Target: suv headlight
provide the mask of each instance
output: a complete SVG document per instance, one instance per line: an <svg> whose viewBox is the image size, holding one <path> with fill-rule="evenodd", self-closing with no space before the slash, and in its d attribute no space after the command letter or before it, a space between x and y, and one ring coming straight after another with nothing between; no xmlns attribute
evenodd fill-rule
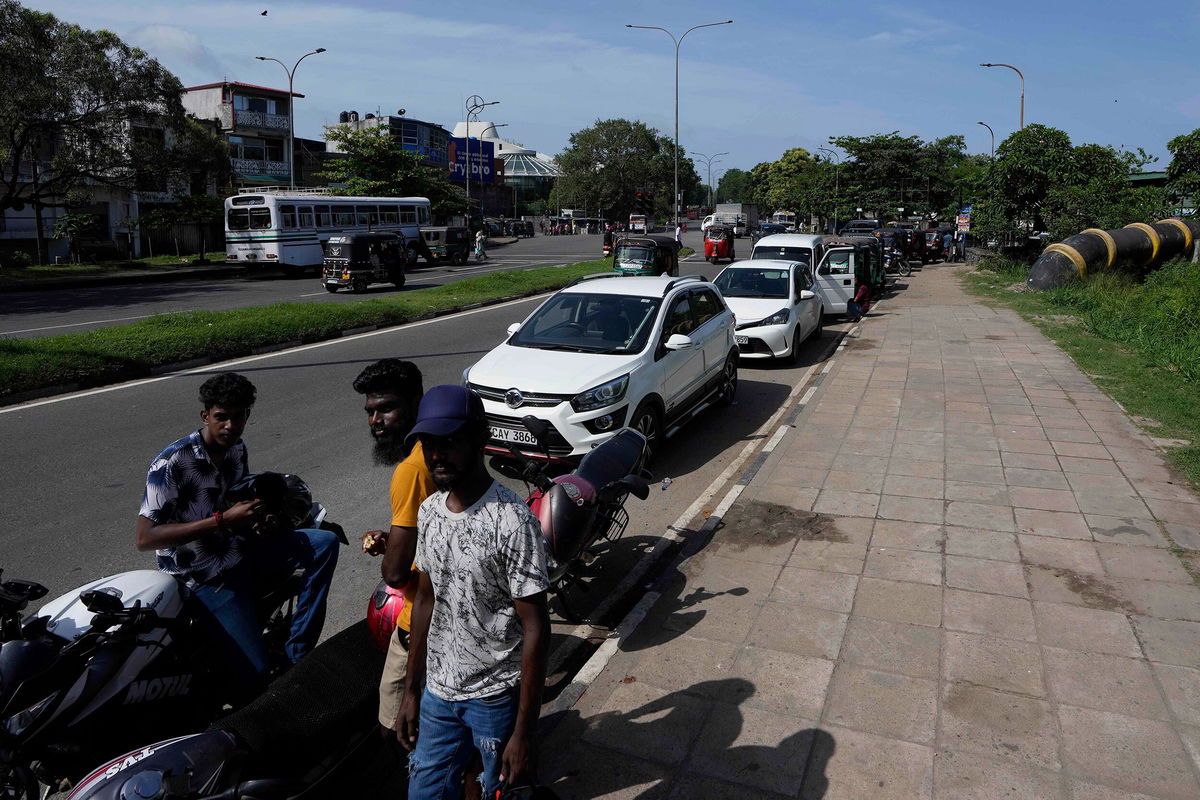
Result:
<svg viewBox="0 0 1200 800"><path fill-rule="evenodd" d="M588 411L609 406L623 399L627 390L630 376L627 374L576 395L570 402L576 412Z"/></svg>
<svg viewBox="0 0 1200 800"><path fill-rule="evenodd" d="M764 325L778 325L787 324L790 318L790 313L788 308L784 308L765 319L759 324Z"/></svg>
<svg viewBox="0 0 1200 800"><path fill-rule="evenodd" d="M469 379L469 374L471 367L466 367L463 371L461 375L461 384L463 387L470 388Z"/></svg>

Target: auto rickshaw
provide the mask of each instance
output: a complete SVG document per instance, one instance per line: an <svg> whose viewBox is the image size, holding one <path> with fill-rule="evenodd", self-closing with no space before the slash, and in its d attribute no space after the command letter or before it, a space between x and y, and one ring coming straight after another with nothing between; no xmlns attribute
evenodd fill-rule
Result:
<svg viewBox="0 0 1200 800"><path fill-rule="evenodd" d="M407 261L404 235L392 232L365 232L331 235L325 244L321 279L325 289L332 293L343 287L348 287L356 293L365 291L369 284L379 282L393 283L397 288L403 287L406 279L405 272Z"/></svg>
<svg viewBox="0 0 1200 800"><path fill-rule="evenodd" d="M464 265L468 263L473 245L473 240L467 228L463 227L421 227L421 234L428 251L426 257L431 264L443 263L453 265Z"/></svg>
<svg viewBox="0 0 1200 800"><path fill-rule="evenodd" d="M665 274L677 277L679 269L679 255L682 245L670 236L639 235L622 237L616 240L613 255L613 270L628 276L646 275L653 276Z"/></svg>
<svg viewBox="0 0 1200 800"><path fill-rule="evenodd" d="M606 230L603 235L602 246L602 253L604 257L608 257L611 253L613 248L614 238L613 234L611 230Z"/></svg>
<svg viewBox="0 0 1200 800"><path fill-rule="evenodd" d="M705 259L715 264L721 259L735 260L734 247L734 237L732 228L721 225L712 225L706 230L704 239Z"/></svg>

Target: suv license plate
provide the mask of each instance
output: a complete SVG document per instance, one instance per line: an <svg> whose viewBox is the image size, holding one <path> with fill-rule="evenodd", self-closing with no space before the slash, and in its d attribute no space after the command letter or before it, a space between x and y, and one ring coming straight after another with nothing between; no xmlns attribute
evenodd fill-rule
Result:
<svg viewBox="0 0 1200 800"><path fill-rule="evenodd" d="M738 345L747 345L749 340L747 336L735 335L735 343Z"/></svg>
<svg viewBox="0 0 1200 800"><path fill-rule="evenodd" d="M504 441L508 441L522 444L537 445L536 440L532 433L522 429L513 429L498 427L491 427L490 430L492 438Z"/></svg>

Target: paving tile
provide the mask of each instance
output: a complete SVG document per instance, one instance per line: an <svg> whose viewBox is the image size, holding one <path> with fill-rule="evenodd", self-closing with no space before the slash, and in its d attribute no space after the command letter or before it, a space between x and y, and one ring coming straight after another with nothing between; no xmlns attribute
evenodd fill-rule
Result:
<svg viewBox="0 0 1200 800"><path fill-rule="evenodd" d="M876 521L871 540L872 547L883 548L895 548L940 553L944 536L942 526L930 524L915 524L911 522L881 519Z"/></svg>
<svg viewBox="0 0 1200 800"><path fill-rule="evenodd" d="M822 489L813 507L813 511L825 514L846 516L875 517L879 502L879 495L869 493Z"/></svg>
<svg viewBox="0 0 1200 800"><path fill-rule="evenodd" d="M706 682L710 685L718 683L720 678L726 677L733 664L738 648L736 644L695 637L671 631L660 631L651 636L640 657L626 672L638 680L667 691L689 690Z"/></svg>
<svg viewBox="0 0 1200 800"><path fill-rule="evenodd" d="M1132 484L1138 495L1143 497L1194 503L1200 501L1196 493L1185 484L1162 481L1136 480Z"/></svg>
<svg viewBox="0 0 1200 800"><path fill-rule="evenodd" d="M1041 652L1048 685L1057 702L1134 716L1158 719L1169 719L1169 715L1163 703L1148 664L1142 660L1097 653L1089 653L1046 646Z"/></svg>
<svg viewBox="0 0 1200 800"><path fill-rule="evenodd" d="M942 604L940 587L922 584L885 580L865 577L860 579L853 611L854 615L898 622L936 626L940 625Z"/></svg>
<svg viewBox="0 0 1200 800"><path fill-rule="evenodd" d="M773 601L812 607L833 611L847 613L851 610L858 579L857 576L833 572L792 567L786 567L782 571L768 598Z"/></svg>
<svg viewBox="0 0 1200 800"><path fill-rule="evenodd" d="M764 790L793 797L799 790L817 726L810 722L761 710L716 704L697 740L685 767L687 771L719 778L742 785L743 789Z"/></svg>
<svg viewBox="0 0 1200 800"><path fill-rule="evenodd" d="M1070 488L1078 493L1093 494L1110 494L1128 496L1136 495L1133 487L1126 478L1110 475L1098 475L1078 473L1064 473L1070 485Z"/></svg>
<svg viewBox="0 0 1200 800"><path fill-rule="evenodd" d="M1142 793L1132 793L1127 790L1104 786L1084 781L1069 780L1071 793L1069 797L1073 800L1158 800Z"/></svg>
<svg viewBox="0 0 1200 800"><path fill-rule="evenodd" d="M1069 428L1044 426L1047 438L1053 442L1070 442L1100 444L1100 439L1090 428Z"/></svg>
<svg viewBox="0 0 1200 800"><path fill-rule="evenodd" d="M945 524L954 526L1010 532L1014 530L1013 510L1007 506L956 500L946 502L945 511Z"/></svg>
<svg viewBox="0 0 1200 800"><path fill-rule="evenodd" d="M1171 523L1194 523L1200 519L1200 504L1192 502L1183 502L1153 498L1146 498L1145 502L1156 519Z"/></svg>
<svg viewBox="0 0 1200 800"><path fill-rule="evenodd" d="M553 740L539 747L538 777L542 784L551 787L558 797L568 800L576 798L602 798L606 800L662 800L666 797L672 774L668 766L573 740L565 747L557 747L558 742ZM615 720L608 724L624 724Z"/></svg>
<svg viewBox="0 0 1200 800"><path fill-rule="evenodd" d="M1105 653L1132 658L1142 658L1142 651L1127 616L1122 613L1073 605L1038 601L1034 601L1033 606L1039 641L1043 644L1088 653Z"/></svg>
<svg viewBox="0 0 1200 800"><path fill-rule="evenodd" d="M1067 490L1070 486L1061 471L1056 468L1052 471L1043 469L1011 468L1006 467L1004 471L1006 482L1011 487L1020 487L1050 489Z"/></svg>
<svg viewBox="0 0 1200 800"><path fill-rule="evenodd" d="M1019 564L961 556L946 555L945 558L946 586L972 591L1004 595L1022 598L1029 597L1024 574Z"/></svg>
<svg viewBox="0 0 1200 800"><path fill-rule="evenodd" d="M1010 486L1009 493L1014 506L1021 508L1066 512L1079 511L1074 495L1071 491Z"/></svg>
<svg viewBox="0 0 1200 800"><path fill-rule="evenodd" d="M1170 545L1153 520L1088 514L1085 518L1094 539L1098 543L1113 543L1164 548Z"/></svg>
<svg viewBox="0 0 1200 800"><path fill-rule="evenodd" d="M754 493L755 499L765 502L787 507L800 511L806 512L810 510L820 490L813 488L796 487L772 481L765 484Z"/></svg>
<svg viewBox="0 0 1200 800"><path fill-rule="evenodd" d="M1077 774L1084 775L1114 786L1170 797L1195 797L1200 790L1193 773L1190 760L1167 723L1107 712L1061 705L1058 714L1062 731L1064 765Z"/></svg>
<svg viewBox="0 0 1200 800"><path fill-rule="evenodd" d="M669 692L638 681L618 684L596 717L592 719L582 737L584 741L631 755L667 764L680 764L708 713L711 700L683 692ZM670 711L652 723L636 723L641 715L659 711Z"/></svg>
<svg viewBox="0 0 1200 800"><path fill-rule="evenodd" d="M877 513L881 519L905 520L922 523L942 524L943 520L945 502L940 499L932 499L917 497L904 497L885 494L880 497Z"/></svg>
<svg viewBox="0 0 1200 800"><path fill-rule="evenodd" d="M1105 572L1096 551L1096 545L1091 542L1042 536L1018 534L1023 563L1070 569L1076 572L1103 575Z"/></svg>
<svg viewBox="0 0 1200 800"><path fill-rule="evenodd" d="M1057 724L1053 707L1045 701L965 684L950 683L943 686L938 744L945 749L977 754L1020 766L1057 770L1059 766Z"/></svg>
<svg viewBox="0 0 1200 800"><path fill-rule="evenodd" d="M872 547L868 552L863 574L871 577L902 581L909 581L939 586L942 582L942 557L940 552L926 552L893 548L878 548Z"/></svg>
<svg viewBox="0 0 1200 800"><path fill-rule="evenodd" d="M946 479L968 482L1005 485L1005 481L1002 467L964 463L953 460L947 460L946 469Z"/></svg>
<svg viewBox="0 0 1200 800"><path fill-rule="evenodd" d="M1174 665L1200 668L1200 623L1178 620L1163 620L1142 616L1133 616L1132 620L1147 657L1152 661Z"/></svg>
<svg viewBox="0 0 1200 800"><path fill-rule="evenodd" d="M998 467L1002 465L1001 453L994 449L969 448L965 447L946 447L946 463L951 464Z"/></svg>
<svg viewBox="0 0 1200 800"><path fill-rule="evenodd" d="M1058 460L1063 471L1067 473L1102 475L1117 477L1121 477L1122 473L1113 460L1106 458L1098 459L1064 456L1059 456Z"/></svg>
<svg viewBox="0 0 1200 800"><path fill-rule="evenodd" d="M944 592L943 624L946 629L1028 641L1037 641L1031 602L1023 599L947 588Z"/></svg>
<svg viewBox="0 0 1200 800"><path fill-rule="evenodd" d="M1018 562L1020 558L1015 536L1010 533L969 528L945 526L945 552L949 555L956 555L1012 562Z"/></svg>
<svg viewBox="0 0 1200 800"><path fill-rule="evenodd" d="M931 445L923 445L898 443L893 445L891 457L897 459L935 461L945 461L945 453L944 448L941 444Z"/></svg>
<svg viewBox="0 0 1200 800"><path fill-rule="evenodd" d="M1168 550L1103 543L1099 543L1094 546L1107 573L1114 576L1188 584L1192 583L1192 579L1176 555Z"/></svg>
<svg viewBox="0 0 1200 800"><path fill-rule="evenodd" d="M932 498L941 499L944 495L944 483L941 479L891 475L885 479L882 491L884 495L897 495L922 498Z"/></svg>
<svg viewBox="0 0 1200 800"><path fill-rule="evenodd" d="M1068 569L1030 565L1025 568L1026 579L1033 601L1048 602L1076 605L1110 611L1133 611L1132 606L1110 579L1100 576L1075 572Z"/></svg>
<svg viewBox="0 0 1200 800"><path fill-rule="evenodd" d="M800 796L802 800L921 800L931 800L934 754L931 747L828 725L825 729L827 736L816 738L808 772Z"/></svg>
<svg viewBox="0 0 1200 800"><path fill-rule="evenodd" d="M1049 442L1042 438L1029 438L1034 433L1023 433L1022 431L1032 432L1036 429L1023 429L1014 433L1019 435L1006 435L998 437L999 446L1001 451L1017 452L1046 455L1054 455L1054 451ZM1040 431L1036 431L1038 436L1042 435Z"/></svg>
<svg viewBox="0 0 1200 800"><path fill-rule="evenodd" d="M1180 547L1193 550L1200 550L1200 520L1192 524L1166 523L1165 527L1172 540Z"/></svg>
<svg viewBox="0 0 1200 800"><path fill-rule="evenodd" d="M787 603L768 602L762 608L748 638L748 645L802 655L836 659L846 625L846 614Z"/></svg>
<svg viewBox="0 0 1200 800"><path fill-rule="evenodd" d="M1071 442L1051 442L1052 446L1056 455L1100 459L1111 458L1109 451L1102 445Z"/></svg>
<svg viewBox="0 0 1200 800"><path fill-rule="evenodd" d="M1111 493L1092 491L1075 491L1077 507L1084 513L1121 517L1150 518L1150 514L1146 503L1136 497Z"/></svg>
<svg viewBox="0 0 1200 800"><path fill-rule="evenodd" d="M1182 619L1200 622L1200 589L1193 584L1172 584L1155 581L1109 577L1107 580L1135 612L1164 619Z"/></svg>
<svg viewBox="0 0 1200 800"><path fill-rule="evenodd" d="M881 491L884 481L884 475L875 473L853 472L838 470L832 470L827 473L824 488L829 489L857 492L876 493Z"/></svg>
<svg viewBox="0 0 1200 800"><path fill-rule="evenodd" d="M943 642L943 675L946 680L960 682L1033 696L1043 696L1045 692L1040 652L1036 644L986 636L947 631Z"/></svg>
<svg viewBox="0 0 1200 800"><path fill-rule="evenodd" d="M935 732L938 690L936 681L869 669L849 663L841 663L834 671L824 715L824 721L886 736L921 743L932 742Z"/></svg>
<svg viewBox="0 0 1200 800"><path fill-rule="evenodd" d="M1153 668L1163 689L1169 707L1175 718L1185 723L1200 725L1200 670L1183 667L1160 664L1155 664Z"/></svg>
<svg viewBox="0 0 1200 800"><path fill-rule="evenodd" d="M866 554L866 547L853 543L834 541L798 541L786 566L851 574L861 573Z"/></svg>
<svg viewBox="0 0 1200 800"><path fill-rule="evenodd" d="M1175 476L1171 470L1160 463L1153 464L1128 461L1117 459L1117 465L1122 473L1131 480L1168 481L1174 480Z"/></svg>
<svg viewBox="0 0 1200 800"><path fill-rule="evenodd" d="M935 762L934 797L950 800L998 800L1002 798L1026 798L1033 800L1070 800L1059 773L1047 770L1004 763L982 758L978 755L946 750L939 752Z"/></svg>
<svg viewBox="0 0 1200 800"><path fill-rule="evenodd" d="M1015 509L1016 527L1020 533L1042 536L1086 540L1092 540L1092 533L1083 514L1071 512L1062 512L1031 509Z"/></svg>
<svg viewBox="0 0 1200 800"><path fill-rule="evenodd" d="M747 795L747 790L744 784L737 784L724 781L700 773L675 775L674 782L670 784L666 800L692 800L697 797L711 798L711 800L743 800ZM752 796L766 800L789 800L794 797L798 788L782 795L757 787ZM597 795L584 792L576 795L558 795L564 800L580 800L589 799ZM655 794L635 794L637 800L651 800L659 795ZM814 735L819 735L823 732L816 731Z"/></svg>
<svg viewBox="0 0 1200 800"><path fill-rule="evenodd" d="M833 666L833 661L770 649L746 647L739 654L730 673L731 678L747 681L752 691L742 702L742 706L807 719L817 719L821 712Z"/></svg>
<svg viewBox="0 0 1200 800"><path fill-rule="evenodd" d="M1057 471L1062 472L1057 458L1053 455L1022 453L1010 451L1001 452L1003 467L1008 468L1021 468L1038 470Z"/></svg>
<svg viewBox="0 0 1200 800"><path fill-rule="evenodd" d="M840 660L886 671L927 678L937 678L939 671L941 632L937 628L878 620L857 616L851 616L840 652Z"/></svg>
<svg viewBox="0 0 1200 800"><path fill-rule="evenodd" d="M938 461L919 461L904 459L890 459L886 471L889 476L898 475L936 479L940 479L944 476L945 466L944 462Z"/></svg>
<svg viewBox="0 0 1200 800"><path fill-rule="evenodd" d="M784 465L780 463L770 475L771 481L784 485L802 488L821 488L828 474L828 470L822 469Z"/></svg>

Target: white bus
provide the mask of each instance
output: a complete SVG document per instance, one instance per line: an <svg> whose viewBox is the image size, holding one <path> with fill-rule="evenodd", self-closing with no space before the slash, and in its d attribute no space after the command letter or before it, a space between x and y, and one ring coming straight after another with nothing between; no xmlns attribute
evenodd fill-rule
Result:
<svg viewBox="0 0 1200 800"><path fill-rule="evenodd" d="M422 247L419 227L430 225L430 201L423 197L360 197L332 195L323 190L294 190L269 188L262 190L246 190L225 200L226 262L249 266L276 264L292 268L318 267L323 261L323 243L333 234L372 231L402 231L413 252L408 255L411 264Z"/></svg>

